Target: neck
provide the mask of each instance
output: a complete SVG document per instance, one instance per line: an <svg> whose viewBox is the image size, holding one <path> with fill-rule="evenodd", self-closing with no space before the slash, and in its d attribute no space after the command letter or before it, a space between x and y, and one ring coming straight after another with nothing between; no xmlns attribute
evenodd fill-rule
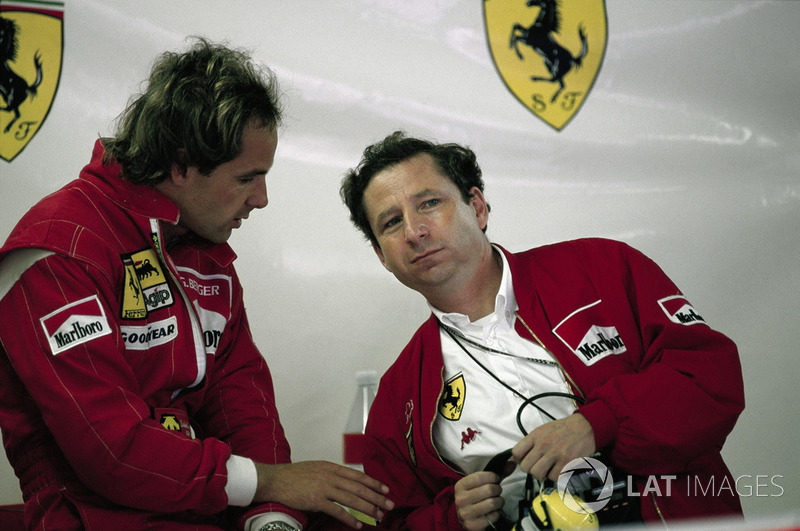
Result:
<svg viewBox="0 0 800 531"><path fill-rule="evenodd" d="M447 313L455 312L467 315L472 322L492 313L495 309L495 301L502 279L502 259L497 251L489 244L488 251L484 253L475 270L468 280L462 285L455 289L447 289L438 296L432 295L426 297L429 303L440 310Z"/></svg>

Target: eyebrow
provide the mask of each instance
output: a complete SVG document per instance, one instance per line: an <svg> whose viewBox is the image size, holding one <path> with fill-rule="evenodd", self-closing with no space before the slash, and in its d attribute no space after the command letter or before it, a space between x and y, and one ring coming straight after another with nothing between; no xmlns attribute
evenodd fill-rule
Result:
<svg viewBox="0 0 800 531"><path fill-rule="evenodd" d="M256 177L262 175L266 175L269 173L269 169L255 169L248 171L241 174L237 174L235 177L239 179L243 178Z"/></svg>

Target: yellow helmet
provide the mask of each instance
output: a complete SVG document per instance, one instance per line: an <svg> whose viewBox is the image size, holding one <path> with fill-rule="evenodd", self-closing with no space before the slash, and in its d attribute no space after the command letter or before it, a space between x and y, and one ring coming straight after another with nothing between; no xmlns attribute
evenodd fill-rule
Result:
<svg viewBox="0 0 800 531"><path fill-rule="evenodd" d="M531 517L540 529L567 530L594 530L599 528L599 521L597 515L585 506L584 500L567 492L563 493L564 497L554 488L545 488L531 503ZM584 508L584 511L576 511L565 504L564 500L568 495L571 499L570 506Z"/></svg>

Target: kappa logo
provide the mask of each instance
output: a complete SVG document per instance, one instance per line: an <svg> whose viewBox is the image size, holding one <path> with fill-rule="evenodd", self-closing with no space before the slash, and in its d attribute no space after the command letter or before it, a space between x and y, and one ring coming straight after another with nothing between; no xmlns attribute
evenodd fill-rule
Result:
<svg viewBox="0 0 800 531"><path fill-rule="evenodd" d="M459 420L464 406L466 395L466 385L463 375L459 374L446 382L439 400L439 412L446 420Z"/></svg>
<svg viewBox="0 0 800 531"><path fill-rule="evenodd" d="M607 16L604 0L483 0L485 30L491 54L496 67L507 87L520 102L541 119L559 131L573 118L587 98L603 62L607 41Z"/></svg>
<svg viewBox="0 0 800 531"><path fill-rule="evenodd" d="M59 354L69 349L106 335L111 334L111 328L97 296L94 295L66 305L40 319L42 325L53 355Z"/></svg>
<svg viewBox="0 0 800 531"><path fill-rule="evenodd" d="M54 100L61 74L63 54L63 31L64 3L57 1L46 2L22 0L0 4L0 95L3 105L0 109L0 157L9 163L25 148L42 126Z"/></svg>
<svg viewBox="0 0 800 531"><path fill-rule="evenodd" d="M164 271L154 250L149 248L141 251L121 256L125 273L122 302L121 319L138 320L145 319L149 313L158 309L170 306L175 302Z"/></svg>
<svg viewBox="0 0 800 531"><path fill-rule="evenodd" d="M669 319L676 323L684 325L692 325L701 323L705 323L705 319L697 313L695 309L683 295L675 295L659 300L658 303Z"/></svg>
<svg viewBox="0 0 800 531"><path fill-rule="evenodd" d="M463 451L465 446L470 444L475 439L477 435L481 435L483 433L478 430L474 430L468 427L466 431L462 431L461 446L461 450Z"/></svg>
<svg viewBox="0 0 800 531"><path fill-rule="evenodd" d="M609 355L618 355L627 351L624 341L615 327L610 324L597 325L598 322L603 323L608 319L602 311L600 306L602 301L598 300L573 312L554 328L553 332L587 366L592 365Z"/></svg>

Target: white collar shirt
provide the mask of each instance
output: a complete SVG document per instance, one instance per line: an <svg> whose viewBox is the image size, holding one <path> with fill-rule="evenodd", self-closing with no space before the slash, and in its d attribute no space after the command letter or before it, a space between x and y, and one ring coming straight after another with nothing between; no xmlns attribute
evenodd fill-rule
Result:
<svg viewBox="0 0 800 531"><path fill-rule="evenodd" d="M496 250L502 258L503 268L501 284L496 297L494 312L472 323L465 314L443 312L430 305L440 324L445 383L433 427L433 442L441 457L452 466L467 475L482 470L493 456L516 445L524 435L517 423L517 415L526 398L547 392L570 393L561 370L550 353L539 344L520 337L514 328L517 306L510 269L503 252ZM519 468L502 482L506 516L516 522L518 515L518 504L524 495L525 474ZM566 417L576 409L572 399L560 396L539 399L535 403L555 419ZM524 408L520 418L526 433L552 419L532 405Z"/></svg>

